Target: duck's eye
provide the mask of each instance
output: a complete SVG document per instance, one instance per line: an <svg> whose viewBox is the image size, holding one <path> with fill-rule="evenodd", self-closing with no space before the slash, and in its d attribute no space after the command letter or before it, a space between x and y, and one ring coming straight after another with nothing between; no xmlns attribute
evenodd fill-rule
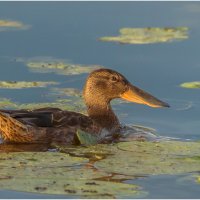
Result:
<svg viewBox="0 0 200 200"><path fill-rule="evenodd" d="M111 79L114 83L115 82L118 80L116 76L112 76Z"/></svg>

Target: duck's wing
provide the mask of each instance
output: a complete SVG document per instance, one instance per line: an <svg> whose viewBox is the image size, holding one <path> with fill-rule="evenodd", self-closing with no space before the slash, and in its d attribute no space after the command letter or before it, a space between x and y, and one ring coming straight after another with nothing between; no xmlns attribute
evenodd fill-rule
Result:
<svg viewBox="0 0 200 200"><path fill-rule="evenodd" d="M40 127L53 127L57 128L62 127L71 127L84 128L90 126L92 122L88 116L82 115L84 114L68 111L64 111L60 109L56 108L52 108L46 107L48 108L44 108L32 110L0 110L0 112L8 114L11 118L15 118L14 119L19 121L24 124Z"/></svg>
<svg viewBox="0 0 200 200"><path fill-rule="evenodd" d="M55 109L43 108L45 109L27 110L0 110L1 113L8 114L6 115L20 122L25 125L30 125L40 127L52 127L52 117L53 113L60 111L60 109Z"/></svg>
<svg viewBox="0 0 200 200"><path fill-rule="evenodd" d="M64 141L68 144L74 140L74 136L78 128L85 130L93 124L90 118L82 114L68 111L64 111L56 108L41 108L43 109L29 110L0 110L0 131L4 139L8 141L19 142L32 142L45 141L53 139Z"/></svg>

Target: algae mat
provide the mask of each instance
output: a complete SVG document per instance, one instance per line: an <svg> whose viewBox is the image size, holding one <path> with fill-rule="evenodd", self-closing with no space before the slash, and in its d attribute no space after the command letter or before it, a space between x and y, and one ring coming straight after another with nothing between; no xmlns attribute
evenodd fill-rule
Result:
<svg viewBox="0 0 200 200"><path fill-rule="evenodd" d="M137 177L151 175L174 174L172 175L185 174L200 171L200 142L194 142L171 141L153 142L146 142L132 141L130 142L124 142L113 144L102 144L86 146L65 146L53 145L61 152L29 152L1 153L0 162L0 188L3 189L50 194L60 194L79 197L94 198L126 198L143 196L148 193L144 191L137 185L130 184L123 182L126 180L131 180ZM112 180L104 177L116 176Z"/></svg>
<svg viewBox="0 0 200 200"><path fill-rule="evenodd" d="M106 145L98 144L98 145L79 148L60 147L59 150L63 152L69 153L75 156L98 158L105 158L96 161L94 165L98 169L102 170L109 173L114 173L126 175L130 176L147 175L177 174L193 172L200 171L200 143L198 142L169 141L154 142L144 141L146 142L132 141L130 142L123 142L116 144L112 144Z"/></svg>
<svg viewBox="0 0 200 200"><path fill-rule="evenodd" d="M96 167L100 168L105 171L110 172L123 174L130 175L151 175L172 174L176 174L193 172L200 171L200 143L196 142L165 141L167 142L133 142L121 143L117 144L113 150L115 153L111 156L107 157L107 159L100 161L96 162Z"/></svg>
<svg viewBox="0 0 200 200"><path fill-rule="evenodd" d="M180 84L181 87L191 89L199 89L200 87L200 81L196 81L192 82L187 82Z"/></svg>
<svg viewBox="0 0 200 200"><path fill-rule="evenodd" d="M159 27L149 27L145 28L122 28L119 30L120 34L119 36L102 37L98 39L101 41L110 42L115 42L123 44L148 44L161 43L170 42L178 40L184 40L188 38L188 27L163 27L165 28Z"/></svg>
<svg viewBox="0 0 200 200"><path fill-rule="evenodd" d="M20 191L41 193L48 194L52 194L75 195L79 197L95 198L106 197L104 198L121 197L121 198L139 195L142 193L137 185L131 185L123 183L107 182L99 180L95 180L101 177L108 176L108 174L102 171L98 171L91 169L87 167L88 160L87 158L73 157L63 153L53 152L22 152L16 153L1 153L0 164L0 188L3 189Z"/></svg>

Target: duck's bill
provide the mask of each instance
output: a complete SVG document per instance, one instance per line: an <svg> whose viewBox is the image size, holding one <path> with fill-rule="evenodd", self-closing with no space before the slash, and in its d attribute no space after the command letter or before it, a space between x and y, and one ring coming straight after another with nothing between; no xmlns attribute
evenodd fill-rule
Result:
<svg viewBox="0 0 200 200"><path fill-rule="evenodd" d="M148 93L139 88L136 87L132 85L130 85L128 90L120 95L121 98L131 102L148 105L148 106L157 108L162 107L170 107L169 104L166 103L160 100Z"/></svg>

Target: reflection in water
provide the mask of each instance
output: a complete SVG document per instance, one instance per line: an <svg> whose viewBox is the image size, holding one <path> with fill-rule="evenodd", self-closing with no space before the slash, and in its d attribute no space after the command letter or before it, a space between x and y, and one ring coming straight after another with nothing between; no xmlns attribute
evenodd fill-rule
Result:
<svg viewBox="0 0 200 200"><path fill-rule="evenodd" d="M124 28L120 29L120 35L118 36L106 37L102 37L98 39L102 41L112 42L116 42L124 44L141 44L158 43L171 42L177 40L184 40L188 38L188 28L186 27L168 27L164 28Z"/></svg>

